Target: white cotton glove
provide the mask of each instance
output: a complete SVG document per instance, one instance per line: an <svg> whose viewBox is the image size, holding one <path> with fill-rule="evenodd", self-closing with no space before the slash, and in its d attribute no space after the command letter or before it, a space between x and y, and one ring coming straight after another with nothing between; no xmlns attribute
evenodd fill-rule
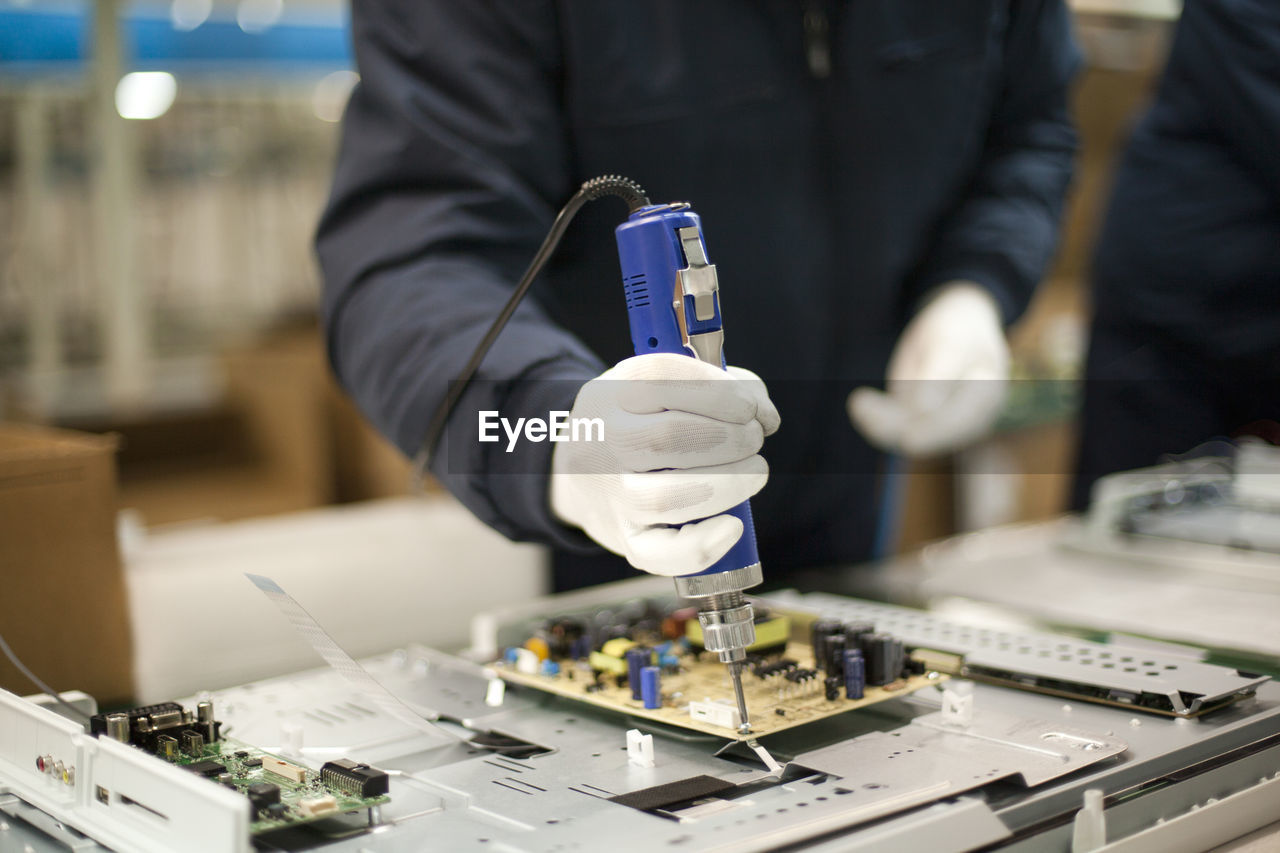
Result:
<svg viewBox="0 0 1280 853"><path fill-rule="evenodd" d="M576 441L557 443L552 455L550 501L554 514L563 522L579 527L604 547L625 557L634 567L658 575L675 576L700 572L724 555L743 534L743 525L736 517L721 514L755 494L765 485L769 469L759 453L765 436L776 431L780 418L759 377L738 367L724 371L694 358L671 354L648 354L627 359L581 387L569 418L600 418L604 425L604 441Z"/></svg>
<svg viewBox="0 0 1280 853"><path fill-rule="evenodd" d="M1010 356L997 303L985 288L969 282L956 282L943 286L910 321L895 346L887 369L887 393L866 386L854 390L846 400L851 420L871 444L883 450L913 456L930 456L968 445L988 432L998 417L1005 398L1010 370Z"/></svg>

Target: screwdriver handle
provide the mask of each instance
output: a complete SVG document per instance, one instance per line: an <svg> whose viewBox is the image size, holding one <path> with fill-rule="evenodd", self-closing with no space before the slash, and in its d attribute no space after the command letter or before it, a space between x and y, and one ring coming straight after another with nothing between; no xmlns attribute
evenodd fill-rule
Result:
<svg viewBox="0 0 1280 853"><path fill-rule="evenodd" d="M715 268L707 259L699 216L686 204L649 205L636 210L615 231L633 350L638 355L649 353L673 353L698 358L724 369L723 329ZM743 534L728 552L713 565L693 576L709 575L757 566L759 560L750 503L745 501L727 512L743 522Z"/></svg>

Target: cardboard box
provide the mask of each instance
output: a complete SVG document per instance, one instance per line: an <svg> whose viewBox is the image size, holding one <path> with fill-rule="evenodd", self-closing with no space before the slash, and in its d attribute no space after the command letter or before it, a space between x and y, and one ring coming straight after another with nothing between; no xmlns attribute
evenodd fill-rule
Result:
<svg viewBox="0 0 1280 853"><path fill-rule="evenodd" d="M146 525L153 526L200 520L231 520L285 513L326 505L333 499L332 447L327 406L328 377L322 351L313 331L280 335L224 352L219 361L225 381L225 397L216 408L182 417L153 415L150 424L120 425L125 441L121 483L121 505L137 511ZM141 459L140 438L159 448L155 459ZM149 436L149 432L168 437L163 440Z"/></svg>
<svg viewBox="0 0 1280 853"><path fill-rule="evenodd" d="M409 495L413 489L413 464L395 446L375 429L335 381L330 381L330 422L332 427L335 500L341 504ZM424 481L423 491L442 491L428 476Z"/></svg>
<svg viewBox="0 0 1280 853"><path fill-rule="evenodd" d="M81 689L106 705L127 700L133 694L132 651L123 572L116 537L117 498L114 437L0 423L0 632L29 669L56 690ZM37 693L37 689L0 655L0 687L22 694Z"/></svg>

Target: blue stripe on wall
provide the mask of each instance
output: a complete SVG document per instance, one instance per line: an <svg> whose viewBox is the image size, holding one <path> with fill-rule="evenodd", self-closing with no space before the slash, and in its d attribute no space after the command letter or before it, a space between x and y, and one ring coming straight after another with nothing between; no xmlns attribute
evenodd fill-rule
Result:
<svg viewBox="0 0 1280 853"><path fill-rule="evenodd" d="M346 20L317 20L315 16L296 22L287 15L263 33L245 33L234 20L211 19L192 31L175 30L167 16L146 15L133 11L122 19L125 66L134 69L182 69L197 73L261 71L275 73L324 68L348 68L353 66ZM90 50L92 23L85 4L60 4L56 10L34 10L0 4L0 73L63 73L80 70Z"/></svg>

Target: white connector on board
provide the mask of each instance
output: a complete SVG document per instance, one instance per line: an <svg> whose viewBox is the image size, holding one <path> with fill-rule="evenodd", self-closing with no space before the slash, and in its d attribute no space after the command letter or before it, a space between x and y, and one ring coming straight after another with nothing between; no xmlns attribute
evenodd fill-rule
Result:
<svg viewBox="0 0 1280 853"><path fill-rule="evenodd" d="M736 707L724 702L707 699L703 701L690 701L689 706L691 720L711 725L731 729L736 732L740 724L740 716Z"/></svg>

